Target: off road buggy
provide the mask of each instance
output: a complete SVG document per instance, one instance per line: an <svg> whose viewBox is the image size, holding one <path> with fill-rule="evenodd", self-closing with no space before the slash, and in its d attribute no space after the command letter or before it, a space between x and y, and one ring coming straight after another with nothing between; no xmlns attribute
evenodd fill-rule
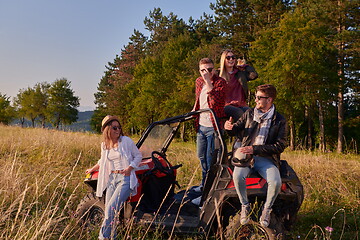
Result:
<svg viewBox="0 0 360 240"><path fill-rule="evenodd" d="M232 153L228 153L221 132L217 130L215 136L215 149L211 168L207 175L202 193L197 193L192 188L175 193L176 179L176 170L182 165L172 166L166 154L171 142L184 122L192 120L202 112L209 112L215 116L211 109L205 109L151 123L137 142L137 146L143 154L143 158L141 166L136 172L140 183L137 195L129 198L120 217L125 221L135 221L135 224L170 232L174 234L183 233L193 233L200 234L207 238L211 236L224 239L283 239L285 230L289 230L294 223L298 211L303 201L303 187L293 169L288 165L286 161L282 160L281 170L282 184L281 191L274 204L269 227L265 228L261 227L258 222L259 212L261 215L261 207L266 197L267 187L266 180L256 173L249 176L246 181L248 195L252 205L252 220L246 225L241 226L239 217L241 206L233 184L232 175L233 167L229 164ZM95 195L97 176L96 173L86 178L85 183L90 186L90 191L82 200L78 206L76 214L83 226L88 227L101 224L104 214L104 197L98 199ZM191 199L201 196L201 202L200 207L192 203Z"/></svg>

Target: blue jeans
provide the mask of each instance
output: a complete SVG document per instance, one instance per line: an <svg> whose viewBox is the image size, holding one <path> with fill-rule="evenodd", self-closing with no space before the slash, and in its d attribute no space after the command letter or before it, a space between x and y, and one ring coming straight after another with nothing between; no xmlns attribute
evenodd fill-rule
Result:
<svg viewBox="0 0 360 240"><path fill-rule="evenodd" d="M200 125L197 134L197 153L202 169L202 181L201 186L204 186L204 184L207 172L210 168L214 149L214 136L215 132L213 127L205 127Z"/></svg>
<svg viewBox="0 0 360 240"><path fill-rule="evenodd" d="M109 238L114 239L116 238L116 229L117 225L115 216L116 217L119 213L123 204L127 199L130 195L131 190L130 189L130 176L125 176L120 174L110 173L108 185L106 190L105 205L105 217L102 226L100 230L99 239Z"/></svg>
<svg viewBox="0 0 360 240"><path fill-rule="evenodd" d="M281 179L279 170L271 160L267 158L263 157L255 156L255 162L253 168L247 167L234 167L233 178L235 187L241 203L243 205L249 204L247 195L246 186L246 178L251 171L256 171L266 180L268 184L267 195L264 207L271 208L276 198L280 191L281 187Z"/></svg>

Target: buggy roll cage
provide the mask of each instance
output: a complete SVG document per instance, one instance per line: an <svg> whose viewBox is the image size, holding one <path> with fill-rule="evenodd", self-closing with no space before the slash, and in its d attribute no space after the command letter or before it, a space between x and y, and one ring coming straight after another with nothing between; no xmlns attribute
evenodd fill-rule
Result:
<svg viewBox="0 0 360 240"><path fill-rule="evenodd" d="M189 112L184 114L154 122L152 123L146 128L138 142L137 141L136 145L140 150L140 148L150 133L153 128L160 125L170 125L172 128L172 130L162 145L161 149L158 151L165 154L170 144L178 130L182 122L188 121L195 118L202 113L208 112L212 115L215 120L215 124L216 128L215 133L215 148L220 154L216 159L216 163L212 164L220 164L224 156L224 144L220 130L219 125L219 121L216 115L211 108L202 109L195 111Z"/></svg>

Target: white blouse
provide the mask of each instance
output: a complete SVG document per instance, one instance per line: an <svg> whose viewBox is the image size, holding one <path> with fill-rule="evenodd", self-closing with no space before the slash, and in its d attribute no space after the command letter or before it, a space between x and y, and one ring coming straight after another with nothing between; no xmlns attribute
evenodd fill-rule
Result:
<svg viewBox="0 0 360 240"><path fill-rule="evenodd" d="M134 168L131 172L130 177L130 188L132 191L132 195L135 195L138 182L135 172L139 165L142 159L142 155L136 146L132 139L126 136L121 136L119 139L117 151L118 151L126 166L131 166ZM110 150L104 149L104 142L101 145L101 157L98 162L99 166L100 166L99 171L97 186L96 196L102 197L103 193L107 186L110 174L112 170L111 161L108 160Z"/></svg>

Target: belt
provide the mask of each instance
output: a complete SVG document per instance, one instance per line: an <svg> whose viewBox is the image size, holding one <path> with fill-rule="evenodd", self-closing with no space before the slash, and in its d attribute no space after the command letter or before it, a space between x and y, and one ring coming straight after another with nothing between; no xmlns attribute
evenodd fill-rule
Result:
<svg viewBox="0 0 360 240"><path fill-rule="evenodd" d="M111 173L120 174L122 170L112 170Z"/></svg>

